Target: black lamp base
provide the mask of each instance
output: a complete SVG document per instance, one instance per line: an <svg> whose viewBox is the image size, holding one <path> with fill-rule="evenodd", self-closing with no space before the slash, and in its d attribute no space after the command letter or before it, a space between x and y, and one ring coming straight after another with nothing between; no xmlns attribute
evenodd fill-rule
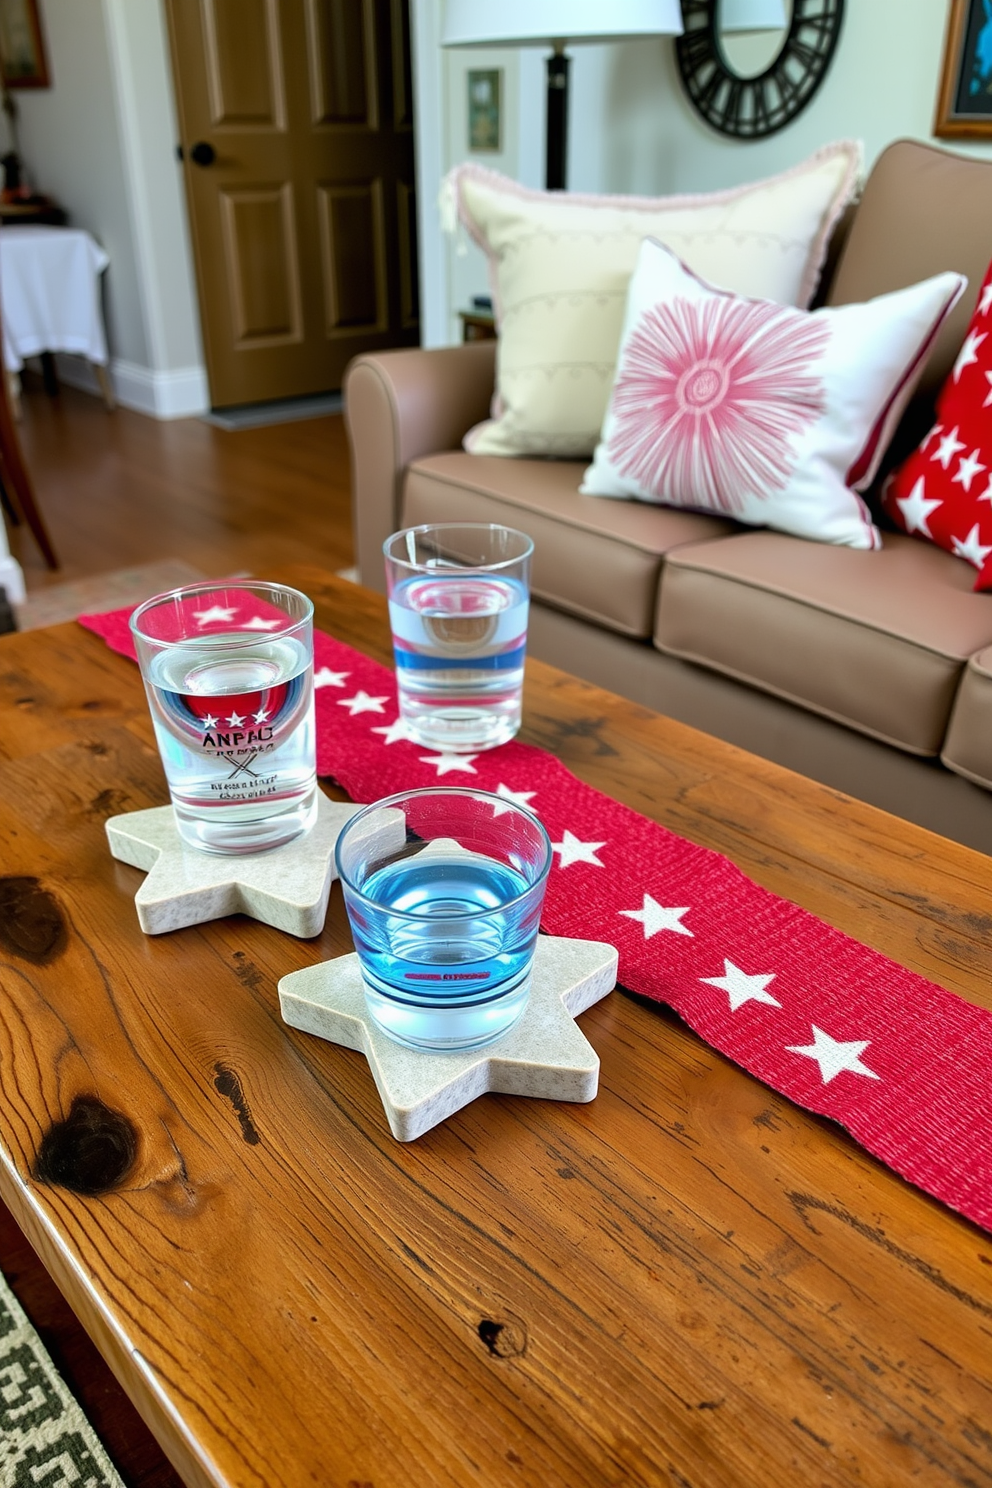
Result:
<svg viewBox="0 0 992 1488"><path fill-rule="evenodd" d="M564 54L564 42L557 42L553 53L547 60L546 180L546 189L551 190L564 190L566 186L567 137L568 113L568 90L570 59Z"/></svg>

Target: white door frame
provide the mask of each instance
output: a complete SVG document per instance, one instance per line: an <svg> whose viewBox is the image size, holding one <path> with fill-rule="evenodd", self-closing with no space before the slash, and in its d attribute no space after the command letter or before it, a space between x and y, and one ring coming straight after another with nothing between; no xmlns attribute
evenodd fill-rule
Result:
<svg viewBox="0 0 992 1488"><path fill-rule="evenodd" d="M446 167L444 146L445 128L444 77L440 44L442 0L411 0L411 36L413 59L416 181L419 264L421 343L425 347L448 345L448 256L437 209L437 199Z"/></svg>

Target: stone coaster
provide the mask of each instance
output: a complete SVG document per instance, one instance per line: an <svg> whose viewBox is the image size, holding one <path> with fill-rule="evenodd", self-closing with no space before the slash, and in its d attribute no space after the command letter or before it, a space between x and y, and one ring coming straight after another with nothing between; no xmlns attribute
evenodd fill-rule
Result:
<svg viewBox="0 0 992 1488"><path fill-rule="evenodd" d="M517 1023L500 1039L478 1050L433 1053L411 1049L394 1042L377 1028L368 1014L357 954L349 955L292 973L281 980L278 987L283 1019L293 1027L366 1054L393 1134L400 1141L412 1141L484 1093L493 1092L576 1102L591 1102L598 1090L599 1058L573 1020L614 988L618 961L616 949L602 942L539 936L529 999Z"/></svg>
<svg viewBox="0 0 992 1488"><path fill-rule="evenodd" d="M116 859L149 872L135 899L140 926L146 934L157 934L240 913L299 937L308 939L319 934L324 924L331 883L335 875L333 855L337 837L349 819L362 808L357 804L333 802L320 792L316 822L309 832L286 845L256 854L220 855L193 849L180 839L171 806L149 809L111 818L105 823L111 852ZM385 848L401 845L406 829L401 813L389 811L387 822Z"/></svg>

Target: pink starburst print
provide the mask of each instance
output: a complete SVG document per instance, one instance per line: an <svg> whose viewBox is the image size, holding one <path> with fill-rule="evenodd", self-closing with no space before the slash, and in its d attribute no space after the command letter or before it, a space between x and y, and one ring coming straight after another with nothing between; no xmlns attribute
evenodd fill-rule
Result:
<svg viewBox="0 0 992 1488"><path fill-rule="evenodd" d="M613 397L614 426L607 453L618 470L653 495L676 505L739 512L749 497L763 498L785 487L796 463L791 437L804 431L825 411L824 385L811 369L830 337L825 324L792 310L761 302L715 298L698 301L680 297L647 310L628 340Z"/></svg>

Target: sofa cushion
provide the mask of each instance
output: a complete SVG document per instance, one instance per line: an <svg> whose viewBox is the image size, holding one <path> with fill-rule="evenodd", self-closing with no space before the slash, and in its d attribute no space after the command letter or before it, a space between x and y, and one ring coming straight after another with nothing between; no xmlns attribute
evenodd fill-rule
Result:
<svg viewBox="0 0 992 1488"><path fill-rule="evenodd" d="M992 432L988 410L992 395L992 265L985 276L964 344L938 396L935 425L903 464L892 475L881 491L883 508L898 528L930 541L970 563L979 570L975 590L992 590Z"/></svg>
<svg viewBox="0 0 992 1488"><path fill-rule="evenodd" d="M868 178L825 302L832 306L860 302L920 281L939 272L953 270L968 276L971 293L962 298L945 322L921 377L920 392L932 400L956 360L992 248L992 161L967 158L916 141L900 140L889 146L878 158Z"/></svg>
<svg viewBox="0 0 992 1488"><path fill-rule="evenodd" d="M770 532L755 532L682 549L668 556L660 589L655 641L660 650L717 670L917 755L937 755L941 750L957 686L968 657L992 642L992 602L971 590L972 572L964 561L903 535L885 535L881 551L865 552L813 543Z"/></svg>
<svg viewBox="0 0 992 1488"><path fill-rule="evenodd" d="M957 692L941 758L949 769L987 788L992 790L992 646L970 658Z"/></svg>
<svg viewBox="0 0 992 1488"><path fill-rule="evenodd" d="M537 598L625 635L649 640L652 633L659 575L663 558L672 548L736 530L733 523L701 514L654 508L634 503L605 502L577 493L584 466L578 463L469 455L459 450L413 461L406 474L400 515L404 525L448 521L493 522L525 530L535 543L531 590Z"/></svg>
<svg viewBox="0 0 992 1488"><path fill-rule="evenodd" d="M547 455L571 458L591 455L603 419L619 341L626 287L643 237L653 235L665 242L699 273L729 290L794 305L806 305L815 290L831 230L853 193L860 167L861 146L845 141L826 146L782 175L712 193L661 198L597 196L531 190L474 162L457 167L448 178L441 197L487 255L499 329L498 392L492 419L469 433L465 446L481 454Z"/></svg>
<svg viewBox="0 0 992 1488"><path fill-rule="evenodd" d="M910 395L935 334L965 286L963 276L947 273L862 304L808 312L728 293L700 279L661 243L645 239L629 289L617 375L600 441L581 489L589 494L640 499L730 515L741 522L861 549L878 547L881 540L857 491L868 485Z"/></svg>

